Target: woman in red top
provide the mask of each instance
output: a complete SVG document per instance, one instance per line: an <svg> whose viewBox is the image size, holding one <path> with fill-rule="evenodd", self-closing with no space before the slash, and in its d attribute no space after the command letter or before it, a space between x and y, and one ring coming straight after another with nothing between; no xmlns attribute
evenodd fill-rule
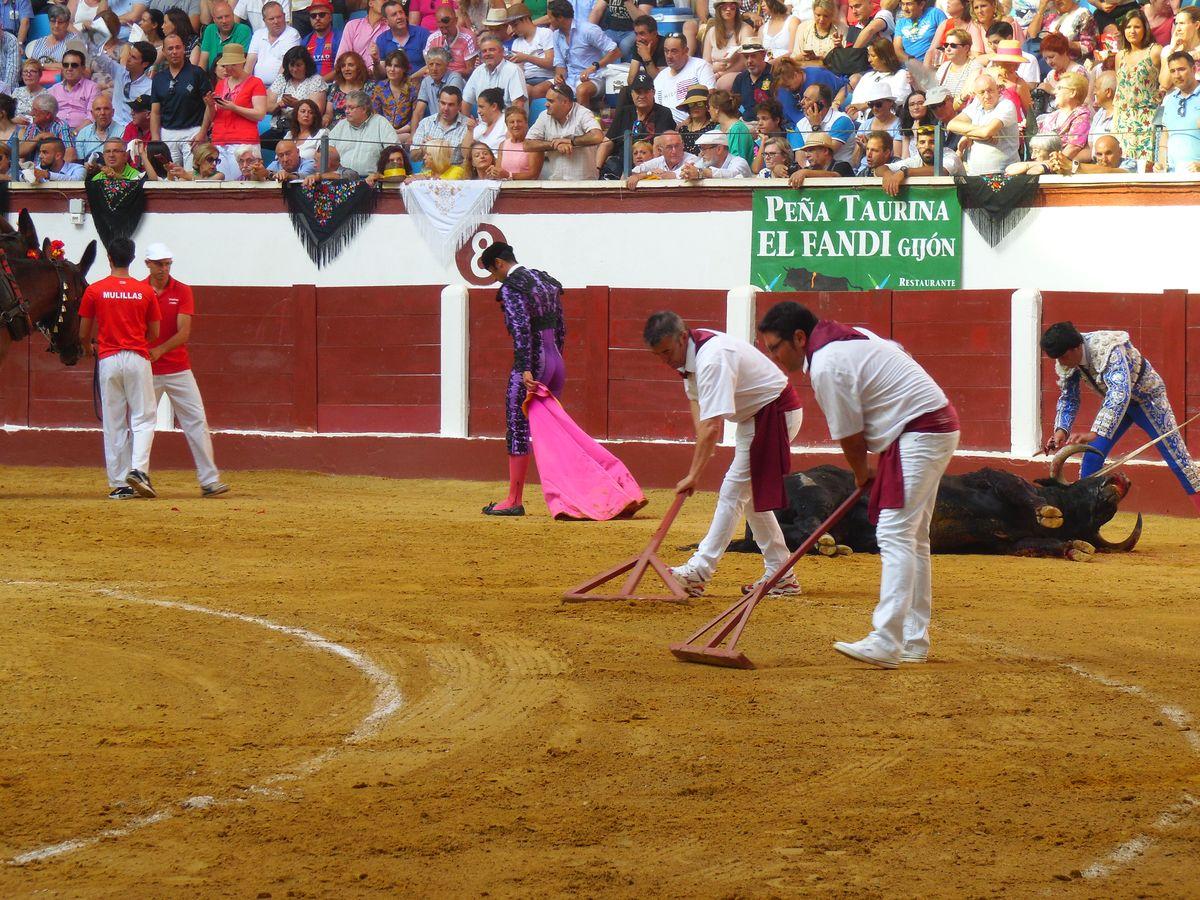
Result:
<svg viewBox="0 0 1200 900"><path fill-rule="evenodd" d="M237 156L247 148L260 149L258 123L266 116L267 96L266 87L260 79L244 72L245 49L236 43L226 44L218 63L224 68L227 76L218 81L213 91L205 97L207 109L202 130L211 125L211 142L222 151L219 167L228 180L241 180L241 173L237 163Z"/></svg>

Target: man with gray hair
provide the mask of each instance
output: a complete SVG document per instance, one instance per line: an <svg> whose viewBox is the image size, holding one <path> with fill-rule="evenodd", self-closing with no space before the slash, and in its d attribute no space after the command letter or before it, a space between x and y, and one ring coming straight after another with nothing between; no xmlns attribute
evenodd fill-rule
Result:
<svg viewBox="0 0 1200 900"><path fill-rule="evenodd" d="M514 105L525 105L527 97L527 88L522 67L506 59L503 42L493 34L489 33L478 38L478 45L481 62L471 74L463 91L463 103L469 108L475 104L481 91L494 87L503 89L505 108Z"/></svg>
<svg viewBox="0 0 1200 900"><path fill-rule="evenodd" d="M298 31L287 23L287 17L281 4L273 0L262 6L264 27L255 33L247 50L247 59L246 68L267 85L271 85L282 69L284 53L302 42Z"/></svg>
<svg viewBox="0 0 1200 900"><path fill-rule="evenodd" d="M342 165L355 171L364 176L374 171L382 149L396 142L396 131L385 117L373 113L370 95L363 91L353 91L347 97L344 118L337 123L330 132L330 143L338 149Z"/></svg>
<svg viewBox="0 0 1200 900"><path fill-rule="evenodd" d="M436 114L438 107L438 97L444 87L448 85L456 87L461 91L465 85L465 81L459 73L449 70L451 59L450 51L443 47L432 47L425 50L425 77L421 79L413 114L412 121L418 123L427 116Z"/></svg>
<svg viewBox="0 0 1200 900"><path fill-rule="evenodd" d="M722 435L726 421L736 424L734 457L721 485L711 527L688 562L670 571L690 596L702 595L744 514L764 558L765 573L757 582L742 587L743 594L751 592L783 565L789 554L780 525L772 511L787 505L783 479L790 467L790 444L801 427L800 401L784 373L769 358L748 342L711 329L690 329L672 310L651 314L642 334L649 349L683 378L696 436L692 462L686 475L675 487L676 492L690 496L696 489ZM786 574L769 593L773 595L796 595L802 592L793 572Z"/></svg>
<svg viewBox="0 0 1200 900"><path fill-rule="evenodd" d="M61 141L66 149L65 159L72 162L76 160L74 134L69 126L57 117L58 103L46 90L33 97L31 108L31 120L21 134L19 149L20 156L24 159L30 159L40 141L51 138Z"/></svg>

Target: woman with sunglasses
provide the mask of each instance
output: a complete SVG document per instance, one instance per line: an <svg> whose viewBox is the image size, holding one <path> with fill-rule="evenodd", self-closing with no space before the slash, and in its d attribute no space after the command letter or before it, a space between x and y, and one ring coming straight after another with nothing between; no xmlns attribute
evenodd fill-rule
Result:
<svg viewBox="0 0 1200 900"><path fill-rule="evenodd" d="M685 153L698 155L697 141L700 135L717 128L717 123L713 121L708 105L709 93L708 88L698 85L689 89L684 101L676 108L688 114L688 118L676 128L683 142Z"/></svg>
<svg viewBox="0 0 1200 900"><path fill-rule="evenodd" d="M1113 133L1121 143L1127 158L1154 162L1154 120L1162 93L1159 87L1159 71L1161 64L1161 47L1153 42L1147 18L1139 8L1125 16L1120 26L1120 49L1116 61L1117 87L1114 103Z"/></svg>
<svg viewBox="0 0 1200 900"><path fill-rule="evenodd" d="M717 79L717 87L729 91L738 73L746 66L740 52L740 45L755 34L740 19L740 9L737 0L721 0L716 4L714 17L710 22L704 40L702 58L710 64Z"/></svg>
<svg viewBox="0 0 1200 900"><path fill-rule="evenodd" d="M938 27L935 37L925 58L925 64L931 68L937 69L947 58L948 54L945 46L952 30L968 28L970 21L970 13L969 0L946 0L944 7L947 17ZM969 31L967 44L970 45Z"/></svg>
<svg viewBox="0 0 1200 900"><path fill-rule="evenodd" d="M982 65L978 60L970 56L972 46L969 32L964 28L957 28L948 33L944 46L944 60L937 70L937 83L953 95L956 110L961 110L970 99L975 77L982 71Z"/></svg>

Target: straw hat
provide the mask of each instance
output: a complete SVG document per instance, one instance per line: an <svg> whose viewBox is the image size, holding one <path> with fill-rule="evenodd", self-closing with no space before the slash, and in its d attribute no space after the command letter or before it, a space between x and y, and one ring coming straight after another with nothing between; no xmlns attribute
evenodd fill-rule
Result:
<svg viewBox="0 0 1200 900"><path fill-rule="evenodd" d="M496 27L507 24L510 20L510 14L509 10L503 7L490 6L482 25L485 27Z"/></svg>
<svg viewBox="0 0 1200 900"><path fill-rule="evenodd" d="M244 64L247 58L244 46L237 43L230 43L225 46L218 60L219 64L224 65L229 65Z"/></svg>
<svg viewBox="0 0 1200 900"><path fill-rule="evenodd" d="M678 104L676 108L681 111L686 112L691 105L698 103L702 103L707 104L709 97L709 89L701 85L690 87L682 103Z"/></svg>
<svg viewBox="0 0 1200 900"><path fill-rule="evenodd" d="M523 3L519 2L507 8L506 14L508 22L514 22L527 17L532 18L531 10Z"/></svg>
<svg viewBox="0 0 1200 900"><path fill-rule="evenodd" d="M802 149L807 150L813 148L819 147L827 149L831 151L835 151L833 140L827 133L821 132L809 132L805 137L804 143Z"/></svg>
<svg viewBox="0 0 1200 900"><path fill-rule="evenodd" d="M998 43L996 52L983 58L985 62L990 63L1021 65L1026 61L1021 49L1021 43L1015 40L1003 40Z"/></svg>

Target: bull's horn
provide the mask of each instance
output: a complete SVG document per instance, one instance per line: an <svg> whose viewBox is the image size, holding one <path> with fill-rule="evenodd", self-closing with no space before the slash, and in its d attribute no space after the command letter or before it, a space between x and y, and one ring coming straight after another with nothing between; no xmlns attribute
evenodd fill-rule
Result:
<svg viewBox="0 0 1200 900"><path fill-rule="evenodd" d="M1051 463L1050 477L1061 484L1068 484L1061 476L1062 469L1067 460L1082 453L1091 452L1104 457L1101 452L1089 444L1078 443L1065 446L1057 452Z"/></svg>
<svg viewBox="0 0 1200 900"><path fill-rule="evenodd" d="M1130 535L1120 543L1112 543L1106 540L1097 533L1091 542L1102 552L1111 553L1132 551L1140 539L1143 524L1142 515L1139 513L1134 527Z"/></svg>

